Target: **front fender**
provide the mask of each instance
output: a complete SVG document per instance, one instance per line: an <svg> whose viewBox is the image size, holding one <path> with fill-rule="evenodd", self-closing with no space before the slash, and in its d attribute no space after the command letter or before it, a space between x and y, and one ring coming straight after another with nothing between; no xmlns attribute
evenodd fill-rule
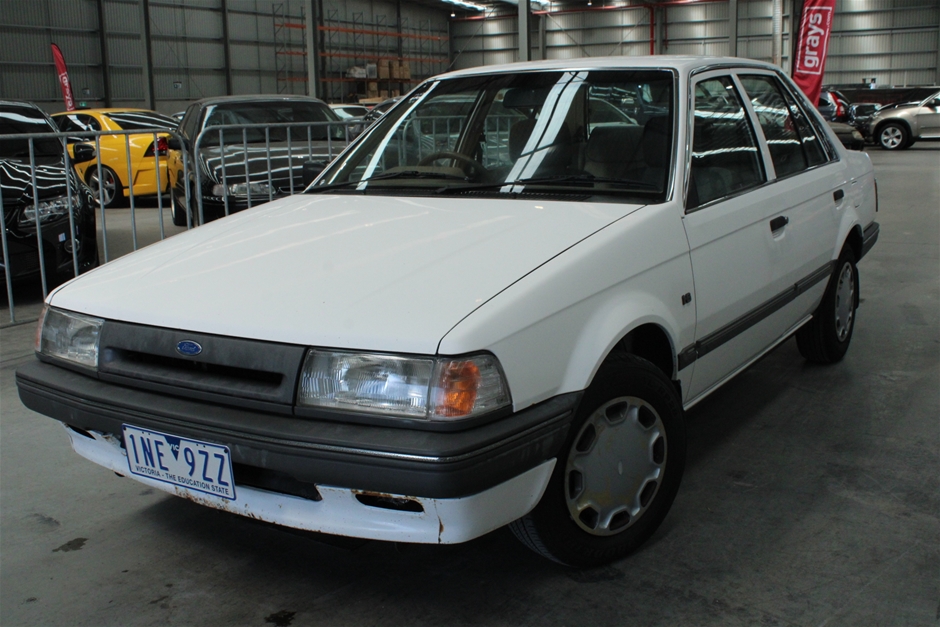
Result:
<svg viewBox="0 0 940 627"><path fill-rule="evenodd" d="M663 329L672 346L674 364L676 347L693 343L695 324L694 304L682 305L683 295L694 293L691 264L681 217L681 207L674 203L641 208L574 246L508 287L455 326L441 341L438 353L446 355L485 350L496 354L506 374L516 411L560 394L582 390L588 386L601 363L625 335L642 324L654 324Z"/></svg>

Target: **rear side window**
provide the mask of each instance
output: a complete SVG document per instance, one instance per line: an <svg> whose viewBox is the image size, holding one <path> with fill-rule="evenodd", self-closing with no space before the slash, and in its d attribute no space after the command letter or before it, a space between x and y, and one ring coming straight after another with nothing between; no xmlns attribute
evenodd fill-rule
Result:
<svg viewBox="0 0 940 627"><path fill-rule="evenodd" d="M800 107L796 103L792 96L773 76L742 76L741 80L754 108L768 145L776 173L777 178L785 177L826 162L827 156L819 138Z"/></svg>
<svg viewBox="0 0 940 627"><path fill-rule="evenodd" d="M766 180L755 136L739 96L729 76L702 80L695 87L693 142L687 209L690 210L761 184Z"/></svg>
<svg viewBox="0 0 940 627"><path fill-rule="evenodd" d="M56 117L55 119L60 129L64 132L100 131L101 127L98 121L90 115L74 113Z"/></svg>
<svg viewBox="0 0 940 627"><path fill-rule="evenodd" d="M174 119L154 112L144 111L130 111L118 113L107 113L107 117L117 124L122 130L142 130L146 131L157 130L171 130L177 128L178 122Z"/></svg>

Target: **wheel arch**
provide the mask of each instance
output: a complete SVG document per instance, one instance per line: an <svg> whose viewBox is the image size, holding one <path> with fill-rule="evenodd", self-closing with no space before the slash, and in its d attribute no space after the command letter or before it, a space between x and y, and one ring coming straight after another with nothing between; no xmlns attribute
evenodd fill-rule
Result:
<svg viewBox="0 0 940 627"><path fill-rule="evenodd" d="M631 354L645 359L661 370L668 379L676 381L678 377L677 366L678 324L671 320L663 304L654 302L649 298L639 298L623 308L618 307L607 311L605 316L597 316L585 326L568 363L563 388L568 389L584 389L590 385L601 366L614 354ZM632 321L626 326L622 324L624 320Z"/></svg>
<svg viewBox="0 0 940 627"><path fill-rule="evenodd" d="M915 139L914 131L909 121L903 118L897 117L899 118L890 118L879 122L872 132L872 136L878 141L878 136L886 125L893 123L903 126L909 135L909 139L911 140Z"/></svg>
<svg viewBox="0 0 940 627"><path fill-rule="evenodd" d="M618 353L632 354L648 361L662 371L665 376L671 380L675 380L677 354L670 336L662 326L651 321L638 326L630 331L617 342L605 359L609 358L611 354Z"/></svg>

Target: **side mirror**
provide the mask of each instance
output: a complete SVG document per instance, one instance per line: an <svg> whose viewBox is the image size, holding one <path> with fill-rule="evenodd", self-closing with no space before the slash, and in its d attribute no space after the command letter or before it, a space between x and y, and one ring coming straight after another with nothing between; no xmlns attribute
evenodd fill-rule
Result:
<svg viewBox="0 0 940 627"><path fill-rule="evenodd" d="M306 161L303 165L303 172L302 177L303 185L305 188L310 185L325 168L327 164L323 162Z"/></svg>
<svg viewBox="0 0 940 627"><path fill-rule="evenodd" d="M84 163L96 159L96 152L94 147L88 144L82 143L75 143L73 146L73 163Z"/></svg>
<svg viewBox="0 0 940 627"><path fill-rule="evenodd" d="M183 143L178 137L174 136L167 137L167 143L168 149L178 151L183 150Z"/></svg>

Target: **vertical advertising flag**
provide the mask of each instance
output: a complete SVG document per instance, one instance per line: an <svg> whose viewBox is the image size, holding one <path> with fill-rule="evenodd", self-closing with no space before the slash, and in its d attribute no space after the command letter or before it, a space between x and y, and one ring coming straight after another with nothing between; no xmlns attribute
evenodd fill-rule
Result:
<svg viewBox="0 0 940 627"><path fill-rule="evenodd" d="M74 99L66 65L64 58L58 46L54 42L51 46L56 68L58 81L61 87L67 111L71 111L75 110Z"/></svg>
<svg viewBox="0 0 940 627"><path fill-rule="evenodd" d="M835 7L835 0L804 0L802 13L797 38L797 45L792 77L813 104L817 103L821 89Z"/></svg>

